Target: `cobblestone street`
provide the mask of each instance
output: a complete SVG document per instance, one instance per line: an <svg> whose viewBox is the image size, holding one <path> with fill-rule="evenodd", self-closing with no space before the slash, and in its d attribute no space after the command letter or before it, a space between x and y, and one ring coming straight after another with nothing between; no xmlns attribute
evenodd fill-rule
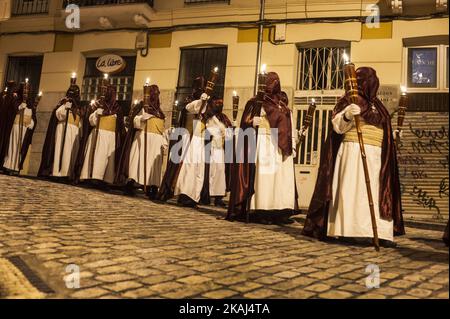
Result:
<svg viewBox="0 0 450 319"><path fill-rule="evenodd" d="M376 253L372 247L352 246L347 244L318 242L300 235L303 218L297 218L297 223L285 226L233 223L223 220L226 211L213 208L183 209L171 204L161 205L139 197L133 198L82 188L30 179L0 175L0 272L4 278L0 282L0 297L51 298L305 298L448 298L449 253L441 239L442 231L407 228L407 236L397 239L397 248L382 248L381 253ZM68 289L64 280L67 265L76 264L81 272L80 289ZM380 287L373 289L366 288L366 267L372 264L380 268ZM19 276L35 279L33 284L16 284Z"/></svg>

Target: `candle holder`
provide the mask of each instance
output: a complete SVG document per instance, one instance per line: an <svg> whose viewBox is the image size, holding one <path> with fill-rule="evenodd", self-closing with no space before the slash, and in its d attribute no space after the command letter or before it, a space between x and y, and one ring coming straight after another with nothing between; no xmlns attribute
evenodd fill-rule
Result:
<svg viewBox="0 0 450 319"><path fill-rule="evenodd" d="M172 113L171 125L173 128L178 126L178 116L179 112L178 107L178 101L175 101Z"/></svg>
<svg viewBox="0 0 450 319"><path fill-rule="evenodd" d="M351 102L357 104L358 102L358 87L356 75L356 69L354 64L350 62L347 62L344 66L344 72L345 80L344 85L345 91L347 96Z"/></svg>
<svg viewBox="0 0 450 319"><path fill-rule="evenodd" d="M316 103L314 97L309 105L309 106L308 110L303 121L301 133L300 138L300 145L304 143L305 139L305 134L307 130L308 130L312 123L314 115L316 108Z"/></svg>
<svg viewBox="0 0 450 319"><path fill-rule="evenodd" d="M402 131L407 108L408 108L408 96L405 87L402 87L402 91L399 102L398 113L397 126L398 132L396 138L396 143L398 144L400 140L400 132Z"/></svg>
<svg viewBox="0 0 450 319"><path fill-rule="evenodd" d="M240 97L238 96L236 91L234 91L233 94L233 123L235 123L236 122L239 108L239 105Z"/></svg>
<svg viewBox="0 0 450 319"><path fill-rule="evenodd" d="M215 67L211 72L209 80L207 82L205 92L209 97L213 93L216 81L217 81L218 75L218 67Z"/></svg>
<svg viewBox="0 0 450 319"><path fill-rule="evenodd" d="M72 73L70 83L71 87L73 85L76 85L77 80L76 73Z"/></svg>

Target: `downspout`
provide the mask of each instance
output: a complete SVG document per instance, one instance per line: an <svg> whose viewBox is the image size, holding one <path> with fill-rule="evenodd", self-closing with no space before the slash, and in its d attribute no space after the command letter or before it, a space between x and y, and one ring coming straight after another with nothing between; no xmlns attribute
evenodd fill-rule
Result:
<svg viewBox="0 0 450 319"><path fill-rule="evenodd" d="M258 34L257 53L256 62L256 66L254 84L254 88L253 95L255 96L257 92L258 79L258 75L261 67L261 61L262 51L263 39L264 23L263 25L264 20L265 8L265 0L260 0L260 12Z"/></svg>

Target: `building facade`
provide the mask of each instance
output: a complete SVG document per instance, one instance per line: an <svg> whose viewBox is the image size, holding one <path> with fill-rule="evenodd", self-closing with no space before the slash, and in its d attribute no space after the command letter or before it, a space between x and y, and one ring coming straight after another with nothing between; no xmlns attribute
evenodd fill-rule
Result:
<svg viewBox="0 0 450 319"><path fill-rule="evenodd" d="M1 87L9 79L21 81L28 76L36 89L45 92L38 110L38 124L32 147L28 174L36 175L50 112L67 89L71 72L77 72L83 99L86 103L96 96L97 84L102 75L97 64L99 58L111 55L125 65L110 77L118 90L118 99L126 110L135 98L142 97L142 86L147 78L160 87L164 112L170 117L175 99L181 99L189 92L192 78L199 75L207 75L213 66L219 66L221 76L215 93L224 98L226 112L231 116L232 91L236 90L241 98L241 109L254 92L258 39L258 25L263 24L261 61L280 75L283 89L288 93L296 124L299 129L311 98L315 98L318 103L313 126L308 133L305 144L299 149L296 168L301 208L307 208L312 194L320 160L320 150L328 131L331 111L336 101L343 93L342 53L347 52L356 66L370 66L376 69L381 82L380 96L393 114L393 123L395 128L400 85L407 85L411 104L406 117L404 137L399 152L405 214L419 218L447 219L448 213L448 15L447 1L439 0L382 1L354 0L230 0L224 1L168 0L0 0L0 71ZM261 2L264 2L264 19L260 20Z"/></svg>

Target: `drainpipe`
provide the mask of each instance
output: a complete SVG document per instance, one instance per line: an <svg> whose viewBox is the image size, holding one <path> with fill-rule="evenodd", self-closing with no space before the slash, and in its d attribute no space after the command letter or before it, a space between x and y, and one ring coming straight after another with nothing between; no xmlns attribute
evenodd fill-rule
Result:
<svg viewBox="0 0 450 319"><path fill-rule="evenodd" d="M257 49L256 66L254 84L254 88L253 95L255 96L257 92L258 79L258 75L261 67L261 58L262 52L263 38L264 24L263 26L265 7L265 0L260 0L260 14L259 21L258 38Z"/></svg>

